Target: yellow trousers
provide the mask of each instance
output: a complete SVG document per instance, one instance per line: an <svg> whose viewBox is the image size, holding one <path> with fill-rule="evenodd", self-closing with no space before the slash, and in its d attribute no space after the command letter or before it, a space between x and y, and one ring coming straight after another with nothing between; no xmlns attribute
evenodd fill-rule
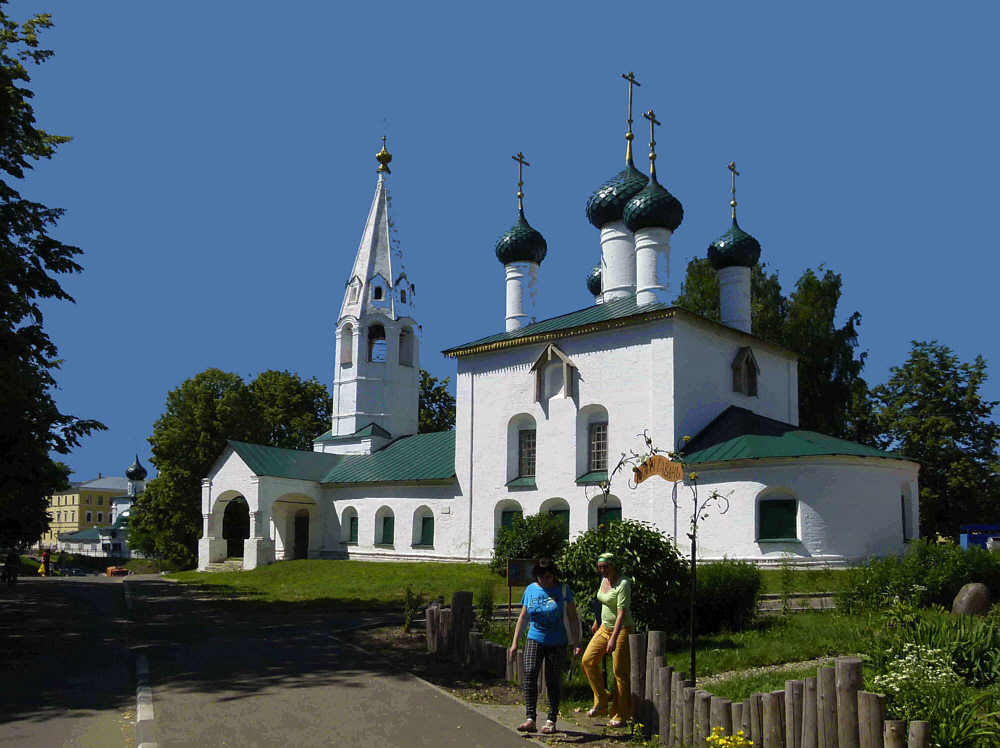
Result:
<svg viewBox="0 0 1000 748"><path fill-rule="evenodd" d="M632 715L631 707L630 658L629 634L634 632L633 626L620 630L618 640L612 654L614 681L614 696L605 689L599 664L607 651L607 645L613 630L601 625L593 636L582 658L582 667L594 694L594 707L602 709L610 704L609 719L630 720Z"/></svg>

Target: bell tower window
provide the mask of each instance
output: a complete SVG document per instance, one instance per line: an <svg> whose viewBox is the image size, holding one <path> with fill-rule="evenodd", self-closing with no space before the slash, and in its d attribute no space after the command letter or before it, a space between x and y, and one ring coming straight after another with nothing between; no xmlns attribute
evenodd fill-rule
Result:
<svg viewBox="0 0 1000 748"><path fill-rule="evenodd" d="M373 287L373 300L382 300L383 296L383 289L378 286Z"/></svg>
<svg viewBox="0 0 1000 748"><path fill-rule="evenodd" d="M384 327L378 323L368 328L368 360L372 362L385 362L387 357L387 351L386 336Z"/></svg>

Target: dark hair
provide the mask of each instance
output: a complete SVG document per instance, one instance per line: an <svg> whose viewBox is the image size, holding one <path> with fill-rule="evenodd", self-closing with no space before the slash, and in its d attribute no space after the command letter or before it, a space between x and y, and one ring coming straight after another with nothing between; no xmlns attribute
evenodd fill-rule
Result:
<svg viewBox="0 0 1000 748"><path fill-rule="evenodd" d="M545 572L550 571L557 580L560 576L560 572L554 562L549 558L540 558L535 564L532 569L532 576L536 581L541 574Z"/></svg>

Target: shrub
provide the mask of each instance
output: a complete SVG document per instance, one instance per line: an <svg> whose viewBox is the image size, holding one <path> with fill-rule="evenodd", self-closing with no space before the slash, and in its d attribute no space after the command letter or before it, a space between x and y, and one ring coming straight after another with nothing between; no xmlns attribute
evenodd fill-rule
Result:
<svg viewBox="0 0 1000 748"><path fill-rule="evenodd" d="M490 566L491 571L505 578L508 559L547 557L555 558L566 544L565 534L566 530L563 520L546 512L524 517L515 517L512 527L499 529Z"/></svg>
<svg viewBox="0 0 1000 748"><path fill-rule="evenodd" d="M414 592L411 586L407 585L403 590L404 600L404 632L409 634L413 622L423 602L423 596L422 592Z"/></svg>
<svg viewBox="0 0 1000 748"><path fill-rule="evenodd" d="M632 580L632 600L631 611L638 630L673 630L682 613L688 581L688 566L671 540L652 524L624 519L587 531L566 547L557 560L560 569L574 593L582 621L587 622L600 580L595 561L600 553L610 552L615 555L618 572Z"/></svg>
<svg viewBox="0 0 1000 748"><path fill-rule="evenodd" d="M761 595L762 574L753 562L725 559L717 562L699 564L697 571L697 588L696 605L699 632L712 632L721 630L738 631L749 627L756 617Z"/></svg>
<svg viewBox="0 0 1000 748"><path fill-rule="evenodd" d="M495 604L496 584L491 580L484 580L479 589L479 593L476 606L476 625L479 631L486 633L492 628L495 616Z"/></svg>
<svg viewBox="0 0 1000 748"><path fill-rule="evenodd" d="M986 584L995 600L1000 592L1000 554L993 554L975 546L965 550L953 543L939 544L921 540L914 542L902 556L891 556L869 559L864 565L848 570L849 587L840 595L839 605L845 609L874 608L884 607L897 598L925 607L935 604L950 607L955 597L963 585L972 581Z"/></svg>

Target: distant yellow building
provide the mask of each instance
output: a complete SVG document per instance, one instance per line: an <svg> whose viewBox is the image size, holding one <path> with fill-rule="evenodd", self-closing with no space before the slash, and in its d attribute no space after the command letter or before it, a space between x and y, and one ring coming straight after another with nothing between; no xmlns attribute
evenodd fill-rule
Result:
<svg viewBox="0 0 1000 748"><path fill-rule="evenodd" d="M109 528L113 521L112 513L113 499L120 499L129 496L129 479L123 476L103 476L99 474L99 478L88 481L72 483L68 489L48 497L48 511L51 519L49 530L42 535L41 543L42 547L55 547L61 535L91 528Z"/></svg>

